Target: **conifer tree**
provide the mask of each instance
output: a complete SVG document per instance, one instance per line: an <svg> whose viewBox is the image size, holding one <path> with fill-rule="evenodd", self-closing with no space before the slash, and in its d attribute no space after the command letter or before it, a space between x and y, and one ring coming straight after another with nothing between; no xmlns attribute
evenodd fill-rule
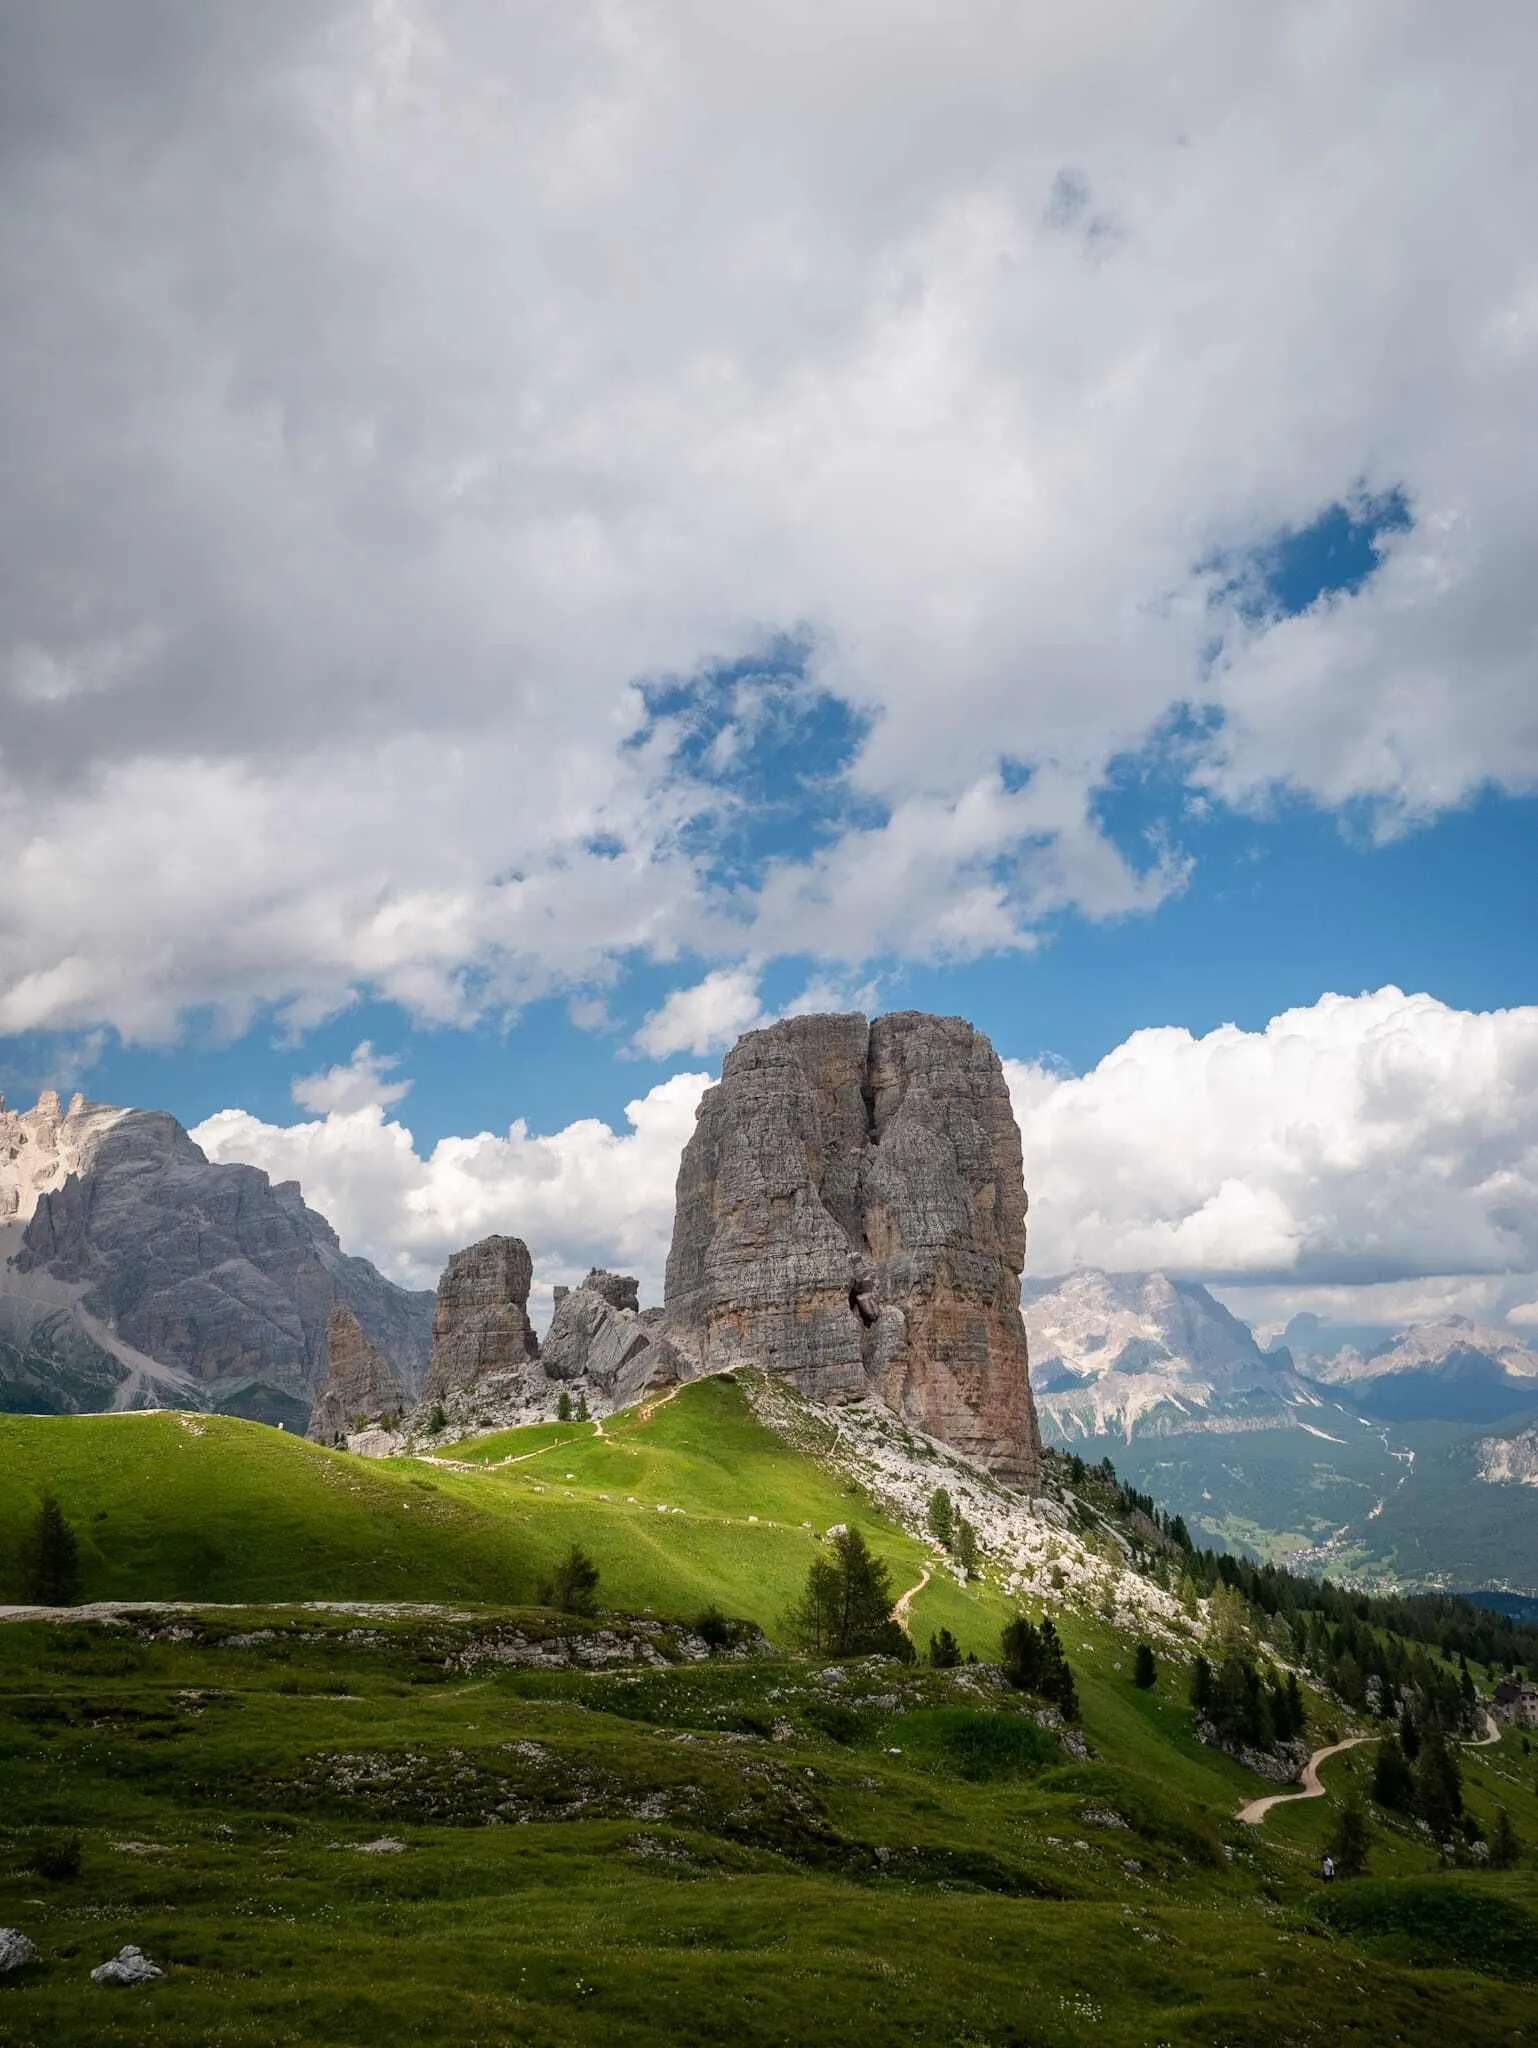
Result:
<svg viewBox="0 0 1538 2048"><path fill-rule="evenodd" d="M573 1411L569 1390L563 1389L559 1397L557 1407L557 1419L562 1422L568 1422L572 1419Z"/></svg>
<svg viewBox="0 0 1538 2048"><path fill-rule="evenodd" d="M1145 1641L1140 1641L1136 1648L1134 1660L1134 1684L1141 1689L1152 1690L1157 1682L1157 1665L1151 1646Z"/></svg>
<svg viewBox="0 0 1538 2048"><path fill-rule="evenodd" d="M1373 1796L1378 1804L1392 1811L1406 1813L1412 1811L1416 1797L1415 1776L1398 1737L1390 1733L1380 1743L1374 1765Z"/></svg>
<svg viewBox="0 0 1538 2048"><path fill-rule="evenodd" d="M957 1516L955 1520L954 1555L968 1580L976 1575L980 1562L980 1554L975 1533L970 1523L963 1517Z"/></svg>
<svg viewBox="0 0 1538 2048"><path fill-rule="evenodd" d="M1361 1876L1366 1870L1372 1835L1371 1825L1359 1794L1353 1789L1342 1803L1328 1851L1334 1858L1338 1873L1343 1879Z"/></svg>
<svg viewBox="0 0 1538 2048"><path fill-rule="evenodd" d="M960 1649L952 1632L943 1626L936 1635L931 1635L928 1648L928 1661L933 1669L948 1669L958 1667L962 1661Z"/></svg>
<svg viewBox="0 0 1538 2048"><path fill-rule="evenodd" d="M74 1601L79 1583L78 1541L54 1494L46 1493L22 1546L22 1575L27 1601L32 1604L57 1607L70 1606Z"/></svg>
<svg viewBox="0 0 1538 2048"><path fill-rule="evenodd" d="M1521 1845L1512 1823L1508 1810L1503 1805L1498 1808L1495 1828L1490 1846L1490 1863L1492 1868L1501 1870L1513 1868L1521 1856Z"/></svg>
<svg viewBox="0 0 1538 2048"><path fill-rule="evenodd" d="M568 1612L589 1616L597 1612L597 1590L600 1578L599 1568L579 1546L574 1544L540 1590L541 1603Z"/></svg>
<svg viewBox="0 0 1538 2048"><path fill-rule="evenodd" d="M948 1491L942 1486L934 1490L928 1503L927 1524L930 1532L948 1551L951 1547L954 1533L954 1511L952 1499Z"/></svg>

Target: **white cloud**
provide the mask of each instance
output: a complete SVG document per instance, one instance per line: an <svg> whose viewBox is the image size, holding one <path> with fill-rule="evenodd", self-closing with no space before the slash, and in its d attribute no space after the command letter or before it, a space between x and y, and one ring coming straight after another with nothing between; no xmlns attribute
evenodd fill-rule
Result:
<svg viewBox="0 0 1538 2048"><path fill-rule="evenodd" d="M534 1254L537 1298L546 1302L552 1284L577 1282L594 1262L638 1274L646 1301L660 1301L678 1161L709 1075L690 1073L673 1076L627 1106L628 1131L617 1132L597 1119L582 1119L549 1136L532 1134L520 1119L506 1133L444 1138L422 1157L407 1126L388 1117L379 1102L333 1105L322 1118L289 1126L267 1125L239 1108L219 1111L191 1132L211 1159L253 1162L277 1180L297 1179L308 1202L332 1222L348 1251L368 1256L405 1286L433 1286L450 1252L493 1232L522 1236Z"/></svg>
<svg viewBox="0 0 1538 2048"><path fill-rule="evenodd" d="M388 1107L402 1100L410 1091L410 1081L390 1081L387 1077L400 1063L396 1056L376 1054L370 1041L364 1040L355 1047L350 1060L313 1075L298 1077L292 1082L290 1093L297 1105L322 1115L345 1114L373 1106Z"/></svg>
<svg viewBox="0 0 1538 2048"><path fill-rule="evenodd" d="M1290 786L1331 805L1367 795L1391 825L1538 775L1534 698L1538 304L1527 256L1538 125L1513 115L1512 82L1538 71L1538 15L1525 0L1490 0L1473 30L1442 0L1235 9L1228 0L1086 0L1074 9L838 0L672 9L637 0L509 10L486 0L344 0L160 11L153 34L109 27L89 0L51 0L9 35L0 127L0 436L8 450L0 517L0 1031L97 1025L162 1036L198 1004L238 1022L263 1000L313 1019L369 986L433 1019L603 985L626 950L724 960L803 950L830 964L1022 945L1045 911L1146 908L1181 881L1179 854L1129 865L1096 828L1090 796L1110 760L1193 696L1229 717L1196 773L1238 803ZM685 826L719 795L636 737L635 677L682 672L805 628L817 680L867 716L859 828L718 903ZM1399 485L1417 515L1364 592L1264 634L1210 610L1203 561L1304 523L1335 498Z"/></svg>
<svg viewBox="0 0 1538 2048"><path fill-rule="evenodd" d="M1014 1061L1006 1068L1024 1139L1032 1212L1030 1270L1046 1274L1085 1264L1125 1270L1153 1268L1269 1288L1292 1301L1345 1314L1410 1307L1485 1311L1520 1297L1538 1266L1538 1007L1472 1014L1389 987L1361 997L1326 996L1251 1033L1229 1025L1199 1038L1174 1028L1138 1031L1081 1078ZM1455 1284L1427 1288L1437 1275Z"/></svg>
<svg viewBox="0 0 1538 2048"><path fill-rule="evenodd" d="M664 1058L681 1051L701 1055L732 1042L741 1034L767 1021L759 1000L758 975L752 968L715 969L696 985L671 991L661 1006L646 1018L632 1041L638 1050L654 1058Z"/></svg>

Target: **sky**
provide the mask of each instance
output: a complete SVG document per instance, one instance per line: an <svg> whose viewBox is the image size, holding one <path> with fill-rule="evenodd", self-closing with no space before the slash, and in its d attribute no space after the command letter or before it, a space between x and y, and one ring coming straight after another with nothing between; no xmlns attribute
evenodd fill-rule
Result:
<svg viewBox="0 0 1538 2048"><path fill-rule="evenodd" d="M1036 1274L1088 1263L1189 1274L1268 1327L1299 1307L1388 1324L1451 1313L1538 1327L1538 232L1538 13L1519 0L1460 14L1433 0L1037 4L976 1L270 0L260 8L0 4L0 1086L14 1104L49 1086L174 1111L210 1151L299 1179L345 1240L408 1285L431 1285L448 1251L494 1228L529 1239L541 1291L602 1261L659 1286L678 1151L736 1033L794 1009L925 1007L969 1016L1004 1057L1024 1135Z"/></svg>

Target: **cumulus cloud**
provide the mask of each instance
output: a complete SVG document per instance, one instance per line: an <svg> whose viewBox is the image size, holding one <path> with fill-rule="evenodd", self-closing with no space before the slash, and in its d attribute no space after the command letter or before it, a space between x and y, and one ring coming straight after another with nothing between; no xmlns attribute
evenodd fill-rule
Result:
<svg viewBox="0 0 1538 2048"><path fill-rule="evenodd" d="M371 1107L388 1107L404 1099L412 1086L408 1080L392 1081L387 1077L401 1062L394 1056L377 1054L369 1040L363 1040L355 1048L349 1061L312 1075L295 1078L290 1093L297 1105L321 1115L344 1114Z"/></svg>
<svg viewBox="0 0 1538 2048"><path fill-rule="evenodd" d="M1109 763L1194 699L1213 713L1194 778L1235 804L1291 787L1329 805L1367 797L1391 825L1538 775L1532 580L1538 304L1525 260L1538 124L1513 112L1513 82L1538 75L1538 14L1523 0L1492 0L1472 28L1439 0L1236 9L1225 0L1088 0L1073 9L823 0L676 9L633 0L511 10L484 0L274 0L261 7L120 9L60 0L12 13L0 93L0 435L8 451L0 512L0 1031L97 1025L164 1037L188 1008L212 1006L235 1026L264 1001L313 1019L369 987L434 1020L604 987L628 952L723 962L803 950L828 963L1024 946L1043 914L1146 909L1182 881L1179 852L1132 857L1106 839L1092 799ZM730 736L696 760L650 724L635 682L737 661L786 631L804 634L813 682L848 706L864 732L817 845L723 878L700 851ZM1283 623L1238 616L1206 567L1359 492L1399 487L1415 515L1362 591ZM1205 1224L1218 1244L1240 1226L1238 1192Z"/></svg>
<svg viewBox="0 0 1538 2048"><path fill-rule="evenodd" d="M734 1041L740 1034L767 1021L759 1000L758 973L749 968L716 969L697 984L672 991L658 1009L647 1017L635 1035L634 1044L639 1051L659 1060L681 1051L701 1055Z"/></svg>
<svg viewBox="0 0 1538 2048"><path fill-rule="evenodd" d="M522 1236L534 1255L537 1299L547 1303L552 1284L574 1284L595 1262L637 1273L648 1301L660 1301L678 1161L709 1075L687 1072L673 1077L626 1105L628 1130L616 1131L598 1119L581 1119L550 1135L533 1134L521 1118L504 1133L442 1138L424 1158L406 1125L388 1116L382 1100L359 1100L358 1089L339 1084L324 1116L287 1126L267 1124L240 1109L219 1110L191 1133L212 1160L246 1160L280 1180L298 1179L310 1204L330 1219L348 1251L364 1254L404 1286L433 1286L450 1252L493 1232Z"/></svg>
<svg viewBox="0 0 1538 2048"><path fill-rule="evenodd" d="M1226 1026L1201 1037L1173 1028L1138 1031L1083 1077L1011 1061L1006 1070L1024 1138L1032 1203L1031 1270L1047 1274L1082 1265L1167 1271L1246 1285L1307 1305L1398 1321L1390 1309L1481 1310L1529 1292L1538 1261L1538 1007L1471 1014L1391 987L1357 997L1329 996L1276 1017L1260 1032Z"/></svg>

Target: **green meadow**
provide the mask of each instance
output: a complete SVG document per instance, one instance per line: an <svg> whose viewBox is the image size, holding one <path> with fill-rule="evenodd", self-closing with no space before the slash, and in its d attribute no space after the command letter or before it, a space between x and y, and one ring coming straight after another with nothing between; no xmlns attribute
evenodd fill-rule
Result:
<svg viewBox="0 0 1538 2048"><path fill-rule="evenodd" d="M204 1602L203 1607L0 1626L0 1922L28 1933L42 1961L0 1982L0 2042L23 2044L448 2044L933 2043L945 2048L1068 2048L1068 2044L1511 2043L1538 2036L1538 1891L1531 1852L1509 1873L1445 1870L1415 1827L1376 1814L1368 1876L1325 1891L1314 1874L1343 1790L1370 1776L1370 1746L1326 1766L1330 1798L1278 1808L1258 1831L1232 1817L1262 1782L1193 1738L1183 1672L1166 1663L1151 1693L1132 1685L1132 1644L1094 1616L1058 1613L1083 1704L1081 1757L987 1666L1009 1607L997 1589L936 1575L912 1603L916 1639L945 1624L985 1663L946 1672L870 1658L834 1665L789 1654L782 1622L825 1530L860 1526L902 1591L934 1556L835 1471L763 1429L731 1381L705 1381L649 1412L444 1446L439 1462L368 1463L228 1418L164 1416L0 1419L0 1560L9 1572L43 1487L53 1488L82 1541L82 1601ZM1525 1843L1538 1842L1535 1758L1510 1734L1463 1757L1466 1800L1483 1820L1505 1803ZM599 1562L604 1613L588 1622L539 1607L540 1581L574 1540ZM688 1625L709 1605L759 1624L771 1647L702 1657ZM114 1991L91 1984L88 1970L131 1941L166 1969L157 1983ZM315 1601L394 1603L364 1614L304 1606ZM634 1661L595 1664L622 1638ZM1314 1697L1315 1726L1346 1716Z"/></svg>

